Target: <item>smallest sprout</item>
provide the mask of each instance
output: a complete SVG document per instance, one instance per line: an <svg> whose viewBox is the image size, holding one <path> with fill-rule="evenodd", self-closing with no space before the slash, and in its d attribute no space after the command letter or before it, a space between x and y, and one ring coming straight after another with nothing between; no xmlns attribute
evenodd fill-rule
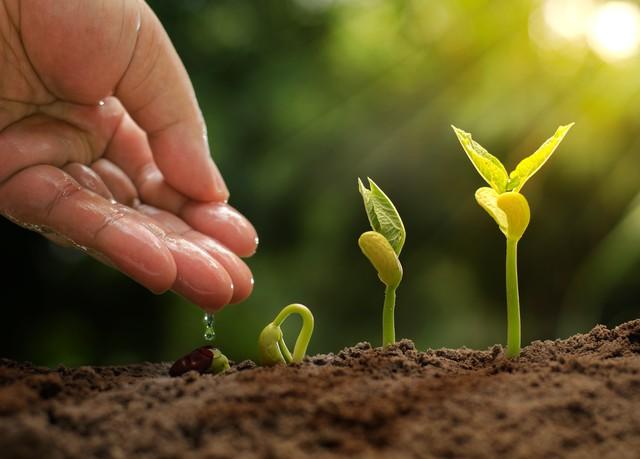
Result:
<svg viewBox="0 0 640 459"><path fill-rule="evenodd" d="M198 348L190 353L179 359L172 365L169 371L170 376L174 377L179 376L190 371L196 371L201 374L208 373L218 374L224 372L230 368L229 362L226 356L219 350L211 346L206 345Z"/></svg>
<svg viewBox="0 0 640 459"><path fill-rule="evenodd" d="M314 324L314 317L310 310L305 306L301 304L294 303L289 305L282 309L275 319L264 328L259 337L259 349L262 366L273 366L279 364L301 363L304 358L313 332ZM291 354L284 340L283 333L280 327L282 324L291 314L298 314L302 319L302 327L295 344L293 354Z"/></svg>

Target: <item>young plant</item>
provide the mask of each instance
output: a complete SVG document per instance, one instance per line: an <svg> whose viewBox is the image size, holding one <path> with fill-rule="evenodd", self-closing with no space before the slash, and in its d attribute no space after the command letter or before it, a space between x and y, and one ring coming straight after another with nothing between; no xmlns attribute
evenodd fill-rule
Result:
<svg viewBox="0 0 640 459"><path fill-rule="evenodd" d="M381 189L368 177L370 189L365 188L362 181L358 178L358 187L363 199L366 213L373 231L367 231L360 236L358 243L362 251L377 271L379 278L385 286L385 295L382 319L382 345L386 346L395 342L395 335L394 314L396 298L396 291L403 277L403 270L399 258L406 236L405 228L397 210L391 201Z"/></svg>
<svg viewBox="0 0 640 459"><path fill-rule="evenodd" d="M281 310L274 320L265 327L259 336L259 350L262 365L269 366L280 364L300 363L304 358L309 343L313 332L314 324L314 318L310 310L305 306L301 304L290 304ZM302 319L302 327L295 344L293 354L291 354L284 340L283 333L280 327L282 324L291 314L298 314Z"/></svg>
<svg viewBox="0 0 640 459"><path fill-rule="evenodd" d="M179 376L189 371L193 370L202 373L211 373L216 374L224 372L230 368L228 359L221 351L209 345L205 345L196 349L190 353L179 359L172 365L169 371L170 376L174 377Z"/></svg>
<svg viewBox="0 0 640 459"><path fill-rule="evenodd" d="M517 245L524 233L530 221L530 209L527 201L520 191L525 183L540 169L553 153L574 123L558 127L553 136L545 141L533 154L522 160L512 172L508 174L503 164L472 139L472 135L453 126L452 127L467 155L481 176L491 187L480 187L475 194L476 201L495 221L506 238L506 283L507 305L507 357L515 357L519 355L521 347L521 336L520 313L517 270Z"/></svg>

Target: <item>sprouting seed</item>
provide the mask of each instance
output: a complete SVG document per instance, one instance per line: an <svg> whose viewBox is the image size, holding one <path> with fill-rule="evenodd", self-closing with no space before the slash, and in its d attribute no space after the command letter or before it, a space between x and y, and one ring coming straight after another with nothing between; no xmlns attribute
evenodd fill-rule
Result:
<svg viewBox="0 0 640 459"><path fill-rule="evenodd" d="M264 328L260 334L258 340L260 357L262 365L269 366L280 364L301 363L304 357L314 329L314 317L310 310L305 306L301 304L294 303L289 305L282 309L275 319ZM282 323L292 314L298 314L302 319L302 327L295 344L293 354L289 350L284 340L283 333L281 329Z"/></svg>

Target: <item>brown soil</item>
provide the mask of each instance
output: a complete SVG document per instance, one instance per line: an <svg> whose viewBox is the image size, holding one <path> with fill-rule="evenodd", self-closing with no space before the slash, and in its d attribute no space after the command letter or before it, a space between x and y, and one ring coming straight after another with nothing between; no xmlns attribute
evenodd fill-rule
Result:
<svg viewBox="0 0 640 459"><path fill-rule="evenodd" d="M222 376L199 375L193 371L179 378L167 377L168 364L145 364L122 367L41 368L0 359L0 458L332 458L336 457L407 458L640 458L640 319L610 330L599 325L589 333L564 340L531 343L517 360L506 360L500 345L485 351L439 349L419 353L407 339L384 350L364 343L335 354L311 356L303 365L259 369L251 362L242 362Z"/></svg>

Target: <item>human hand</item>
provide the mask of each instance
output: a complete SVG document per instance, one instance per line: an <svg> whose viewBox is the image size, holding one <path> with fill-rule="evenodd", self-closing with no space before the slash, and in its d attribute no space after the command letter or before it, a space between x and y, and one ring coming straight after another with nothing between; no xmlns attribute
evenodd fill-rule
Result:
<svg viewBox="0 0 640 459"><path fill-rule="evenodd" d="M258 242L253 226L227 203L228 190L209 152L204 122L186 71L157 18L143 1L101 2L82 0L49 1L45 0L0 0L0 204L0 213L20 225L37 230L54 241L78 246L157 293L172 289L210 312L228 303L241 301L251 293L253 282L251 271L238 256L251 256Z"/></svg>

